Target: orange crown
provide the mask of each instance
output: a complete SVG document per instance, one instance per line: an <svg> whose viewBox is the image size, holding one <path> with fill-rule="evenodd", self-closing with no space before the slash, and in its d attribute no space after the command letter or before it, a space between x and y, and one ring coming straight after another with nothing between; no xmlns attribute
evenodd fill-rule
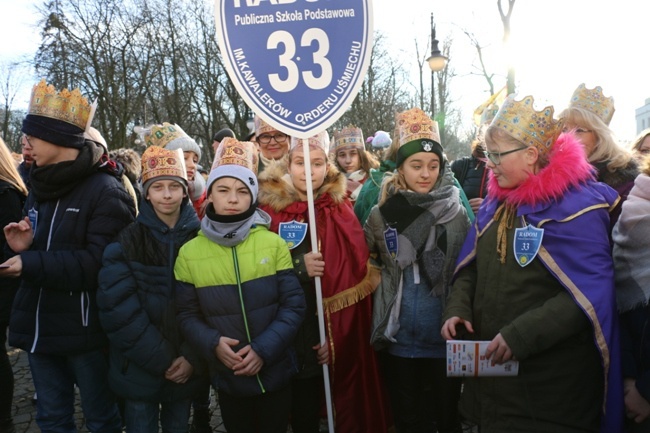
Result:
<svg viewBox="0 0 650 433"><path fill-rule="evenodd" d="M441 145L441 142L437 122L433 121L424 111L418 108L415 108L396 114L396 125L395 129L400 147L412 141L420 139L427 139L432 140Z"/></svg>
<svg viewBox="0 0 650 433"><path fill-rule="evenodd" d="M255 144L251 142L239 141L236 139L231 137L227 137L222 141L221 141L216 151L215 158L211 169L213 170L222 165L238 165L246 168L250 170L254 173L257 173L259 160Z"/></svg>
<svg viewBox="0 0 650 433"><path fill-rule="evenodd" d="M364 141L362 129L351 125L348 126L340 130L334 132L332 145L329 152L335 154L340 149L350 147L364 148Z"/></svg>
<svg viewBox="0 0 650 433"><path fill-rule="evenodd" d="M181 178L187 183L187 176L183 153L181 149L169 150L156 146L151 146L146 149L141 158L142 168L142 184L144 184L149 180L163 176L169 176Z"/></svg>

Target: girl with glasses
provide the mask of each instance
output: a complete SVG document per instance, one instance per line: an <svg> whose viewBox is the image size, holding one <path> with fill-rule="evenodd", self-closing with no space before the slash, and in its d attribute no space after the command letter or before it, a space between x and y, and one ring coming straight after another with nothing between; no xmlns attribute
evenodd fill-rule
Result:
<svg viewBox="0 0 650 433"><path fill-rule="evenodd" d="M517 376L466 378L461 403L462 414L485 431L621 432L623 417L617 318L615 309L613 265L609 239L609 209L619 200L615 190L594 180L592 168L584 157L582 146L573 134L559 134L560 126L553 118L553 107L535 112L531 95L518 102L511 95L504 103L486 133L486 144L490 174L487 197L466 240L458 260L453 287L444 311L442 333L445 339L463 339L489 342L485 355L494 365L517 359L519 367Z"/></svg>

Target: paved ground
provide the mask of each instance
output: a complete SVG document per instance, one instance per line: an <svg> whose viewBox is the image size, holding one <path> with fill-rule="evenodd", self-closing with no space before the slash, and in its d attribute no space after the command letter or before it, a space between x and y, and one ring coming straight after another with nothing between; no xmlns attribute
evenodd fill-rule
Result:
<svg viewBox="0 0 650 433"><path fill-rule="evenodd" d="M13 369L15 382L14 391L14 411L13 415L17 433L41 433L35 421L36 409L32 399L34 392L34 388L29 367L27 354L21 350L9 348L9 356ZM211 424L214 433L225 433L218 406L215 404L214 399L211 408L212 417ZM79 432L84 433L89 432L85 427L82 413L79 402L79 394L77 393L75 409L75 417Z"/></svg>
<svg viewBox="0 0 650 433"><path fill-rule="evenodd" d="M9 348L9 356L13 369L15 382L14 399L14 422L17 433L41 433L35 421L36 409L32 400L34 393L34 388L29 367L27 354L21 350ZM220 414L219 408L213 396L211 408L211 425L213 429L213 433L226 433ZM79 433L89 433L85 426L79 400L79 394L77 393L75 409L75 416ZM476 432L477 430L465 425L464 432ZM326 422L321 426L321 432L327 432L327 427Z"/></svg>

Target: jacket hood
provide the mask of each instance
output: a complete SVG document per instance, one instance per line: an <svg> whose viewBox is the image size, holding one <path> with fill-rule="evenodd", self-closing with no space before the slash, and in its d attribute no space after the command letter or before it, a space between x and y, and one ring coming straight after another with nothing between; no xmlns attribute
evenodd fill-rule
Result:
<svg viewBox="0 0 650 433"><path fill-rule="evenodd" d="M288 173L288 168L285 162L273 161L267 166L258 179L260 188L258 198L259 204L268 206L275 211L278 212L286 208L292 203L302 201L298 192L292 183ZM326 194L330 195L336 205L340 204L346 199L347 195L346 191L347 179L334 165L330 163L322 186L316 191L314 191L314 200Z"/></svg>
<svg viewBox="0 0 650 433"><path fill-rule="evenodd" d="M532 174L519 186L511 189L501 188L491 170L489 174L488 196L499 201L506 201L510 204L517 206L522 205L535 205L548 202L561 197L569 188L577 186L585 181L595 179L595 170L588 162L581 144L574 135L562 133L551 148L548 165L539 170L537 174Z"/></svg>

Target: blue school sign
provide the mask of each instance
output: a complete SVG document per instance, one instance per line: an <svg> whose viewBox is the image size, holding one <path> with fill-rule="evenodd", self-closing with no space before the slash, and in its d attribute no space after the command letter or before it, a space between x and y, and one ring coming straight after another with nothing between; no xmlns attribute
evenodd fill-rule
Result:
<svg viewBox="0 0 650 433"><path fill-rule="evenodd" d="M230 77L243 99L261 117L279 130L299 138L307 138L324 130L336 121L351 104L363 82L370 59L373 29L371 0L215 0L215 10L217 34L222 55Z"/></svg>

